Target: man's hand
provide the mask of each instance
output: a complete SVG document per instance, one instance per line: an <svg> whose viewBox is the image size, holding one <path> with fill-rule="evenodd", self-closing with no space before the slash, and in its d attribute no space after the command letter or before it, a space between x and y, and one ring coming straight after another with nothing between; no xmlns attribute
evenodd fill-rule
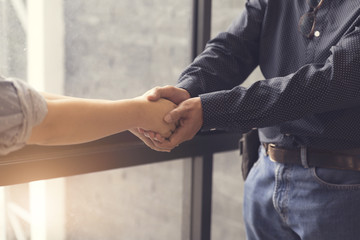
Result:
<svg viewBox="0 0 360 240"><path fill-rule="evenodd" d="M148 91L144 94L150 101L156 101L161 98L163 98L167 99L171 101L177 105L184 101L185 100L190 98L190 95L185 89L179 88L172 86L166 86L162 87L156 87Z"/></svg>
<svg viewBox="0 0 360 240"><path fill-rule="evenodd" d="M195 135L200 129L203 123L203 114L201 101L199 97L188 99L179 104L179 106L170 112L165 116L164 120L169 123L174 123L179 122L179 125L174 134L168 140L162 141L152 139L152 144L153 142L155 148L160 149L163 151L170 151L181 143L188 140L192 139Z"/></svg>
<svg viewBox="0 0 360 240"><path fill-rule="evenodd" d="M156 101L162 98L168 99L177 105L185 100L190 98L190 94L186 90L172 86L166 86L162 87L156 87L148 91L143 95L150 101ZM160 151L170 151L168 150L159 148L156 144L162 142L167 141L161 134L151 131L147 131L141 128L136 129L132 129L131 132L142 140L146 145L155 150Z"/></svg>
<svg viewBox="0 0 360 240"><path fill-rule="evenodd" d="M137 122L138 124L136 127L146 130L158 133L164 138L169 138L174 131L177 125L177 122L172 123L168 123L164 121L164 116L173 109L177 107L177 105L170 101L163 98L159 99L155 101L149 101L146 96L142 96L134 99L140 103L139 108L139 114Z"/></svg>

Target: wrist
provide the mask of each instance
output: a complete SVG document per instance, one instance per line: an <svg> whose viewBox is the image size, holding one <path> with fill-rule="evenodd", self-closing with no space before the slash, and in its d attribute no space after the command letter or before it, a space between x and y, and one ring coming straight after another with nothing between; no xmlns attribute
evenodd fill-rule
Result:
<svg viewBox="0 0 360 240"><path fill-rule="evenodd" d="M148 119L147 115L148 116L149 115L148 110L149 112L149 102L145 97L141 96L132 99L132 109L134 118L133 119L133 127L145 127L146 119Z"/></svg>

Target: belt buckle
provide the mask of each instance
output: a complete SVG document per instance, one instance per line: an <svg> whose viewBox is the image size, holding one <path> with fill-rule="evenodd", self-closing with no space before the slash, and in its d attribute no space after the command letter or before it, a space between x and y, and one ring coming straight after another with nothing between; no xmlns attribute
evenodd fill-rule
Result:
<svg viewBox="0 0 360 240"><path fill-rule="evenodd" d="M269 143L271 144L268 144L266 151L266 153L269 158L272 162L277 162L273 159L272 159L269 153L269 150L271 147L274 148L277 146L273 143Z"/></svg>

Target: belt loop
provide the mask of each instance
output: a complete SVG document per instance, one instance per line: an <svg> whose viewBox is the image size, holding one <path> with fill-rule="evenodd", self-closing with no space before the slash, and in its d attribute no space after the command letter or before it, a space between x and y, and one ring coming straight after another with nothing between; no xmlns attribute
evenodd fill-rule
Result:
<svg viewBox="0 0 360 240"><path fill-rule="evenodd" d="M265 155L268 156L269 156L268 150L269 146L270 145L266 143L262 143L263 146L265 150Z"/></svg>
<svg viewBox="0 0 360 240"><path fill-rule="evenodd" d="M301 153L300 151L301 158L301 162L303 167L305 168L309 168L308 162L307 159L307 148L305 146L301 146Z"/></svg>

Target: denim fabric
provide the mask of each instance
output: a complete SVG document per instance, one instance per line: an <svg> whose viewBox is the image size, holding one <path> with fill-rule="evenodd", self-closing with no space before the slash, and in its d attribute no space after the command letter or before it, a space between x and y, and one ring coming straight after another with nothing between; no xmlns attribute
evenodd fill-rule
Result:
<svg viewBox="0 0 360 240"><path fill-rule="evenodd" d="M346 240L360 240L360 172L319 168L305 168L299 165L289 165L272 162L265 154L265 150L261 147L258 161L251 170L245 183L244 202L244 216L248 240Z"/></svg>

